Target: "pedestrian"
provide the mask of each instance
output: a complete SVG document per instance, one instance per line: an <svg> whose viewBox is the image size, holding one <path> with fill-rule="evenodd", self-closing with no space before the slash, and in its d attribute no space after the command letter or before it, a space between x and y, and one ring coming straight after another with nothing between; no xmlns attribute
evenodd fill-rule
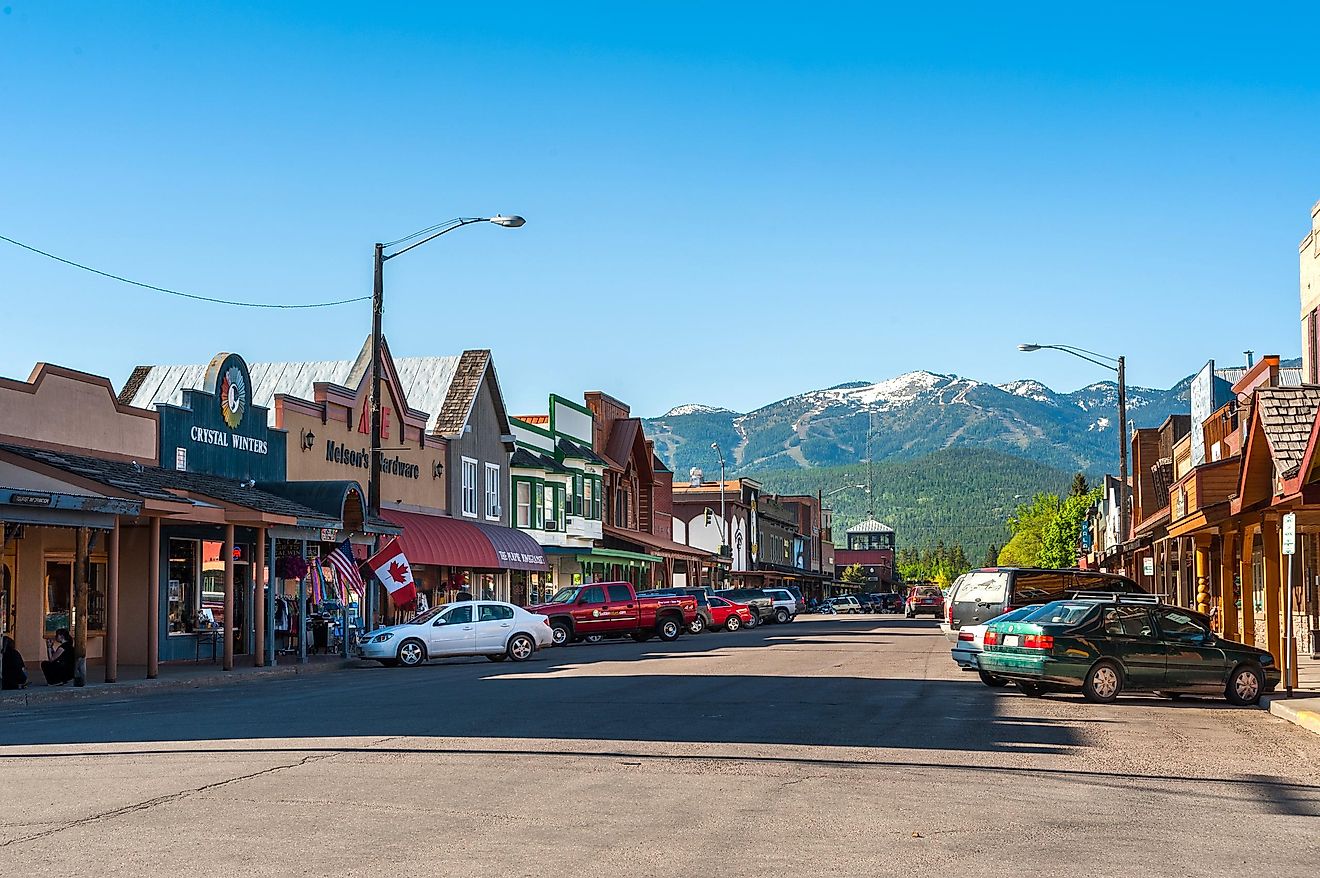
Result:
<svg viewBox="0 0 1320 878"><path fill-rule="evenodd" d="M17 649L14 640L8 636L3 636L0 640L0 689L7 690L24 689L27 684L28 677L23 658Z"/></svg>
<svg viewBox="0 0 1320 878"><path fill-rule="evenodd" d="M60 628L55 633L55 640L51 647L51 654L50 659L41 663L41 669L48 685L55 686L65 684L73 679L76 663L74 644L68 629Z"/></svg>

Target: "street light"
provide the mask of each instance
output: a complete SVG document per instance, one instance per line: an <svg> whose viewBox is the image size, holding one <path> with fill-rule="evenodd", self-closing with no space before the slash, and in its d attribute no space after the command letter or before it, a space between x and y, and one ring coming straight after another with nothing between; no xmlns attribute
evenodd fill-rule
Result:
<svg viewBox="0 0 1320 878"><path fill-rule="evenodd" d="M727 542L727 522L725 516L725 459L718 442L712 442L711 447L717 454L720 466L720 505L721 539L720 555L723 557Z"/></svg>
<svg viewBox="0 0 1320 878"><path fill-rule="evenodd" d="M1119 480L1120 517L1119 522L1120 544L1128 539L1128 507L1126 498L1128 467L1126 395L1125 374L1125 356L1114 357L1069 345L1018 344L1018 349L1023 352L1033 352L1045 349L1057 350L1074 356L1115 372L1117 376L1118 397L1120 469Z"/></svg>
<svg viewBox="0 0 1320 878"><path fill-rule="evenodd" d="M368 515L379 517L380 508L381 426L381 363L383 296L383 268L385 262L463 226L486 222L506 228L520 228L526 221L520 216L496 215L491 217L460 217L418 231L395 241L375 244L372 311L371 362L371 409L370 418L371 466L368 478ZM368 588L364 600L364 630L370 630L373 619L372 607L374 588ZM384 249L406 243L408 245L387 254Z"/></svg>

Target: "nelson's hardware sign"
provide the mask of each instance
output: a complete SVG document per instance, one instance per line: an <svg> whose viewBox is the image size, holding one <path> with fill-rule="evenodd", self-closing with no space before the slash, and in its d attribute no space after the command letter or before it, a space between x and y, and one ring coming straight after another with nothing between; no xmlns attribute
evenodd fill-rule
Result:
<svg viewBox="0 0 1320 878"><path fill-rule="evenodd" d="M343 443L332 440L326 440L326 461L368 470L370 469L371 452L367 449L350 448ZM398 475L404 478L420 479L420 469L418 465L407 462L398 457L382 457L380 470L382 474Z"/></svg>
<svg viewBox="0 0 1320 878"><path fill-rule="evenodd" d="M160 423L160 457L162 461L174 460L191 471L224 477L262 481L285 481L287 433L268 426L267 409L252 404L252 382L246 363L238 354L220 353L209 363L203 389L182 390L182 405L159 405Z"/></svg>

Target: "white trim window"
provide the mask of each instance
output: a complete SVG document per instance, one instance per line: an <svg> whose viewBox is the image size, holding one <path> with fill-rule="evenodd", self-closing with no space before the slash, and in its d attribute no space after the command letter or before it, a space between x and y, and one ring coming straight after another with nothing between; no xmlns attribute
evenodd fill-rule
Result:
<svg viewBox="0 0 1320 878"><path fill-rule="evenodd" d="M496 463L485 463L486 476L485 485L485 513L487 520L498 521L501 513L500 502L500 491L501 467Z"/></svg>
<svg viewBox="0 0 1320 878"><path fill-rule="evenodd" d="M477 485L478 463L475 459L463 457L461 462L462 474L462 515L469 517L477 517Z"/></svg>
<svg viewBox="0 0 1320 878"><path fill-rule="evenodd" d="M516 492L516 523L519 528L530 529L532 525L532 508L531 504L532 494L532 483L522 480L515 480Z"/></svg>

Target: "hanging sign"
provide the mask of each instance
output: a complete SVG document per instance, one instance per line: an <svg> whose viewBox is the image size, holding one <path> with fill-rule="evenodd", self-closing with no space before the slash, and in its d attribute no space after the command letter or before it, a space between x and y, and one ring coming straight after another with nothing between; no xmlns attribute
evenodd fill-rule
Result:
<svg viewBox="0 0 1320 878"><path fill-rule="evenodd" d="M1283 516L1282 529L1282 554L1289 556L1295 555L1296 550L1296 513L1288 513Z"/></svg>

